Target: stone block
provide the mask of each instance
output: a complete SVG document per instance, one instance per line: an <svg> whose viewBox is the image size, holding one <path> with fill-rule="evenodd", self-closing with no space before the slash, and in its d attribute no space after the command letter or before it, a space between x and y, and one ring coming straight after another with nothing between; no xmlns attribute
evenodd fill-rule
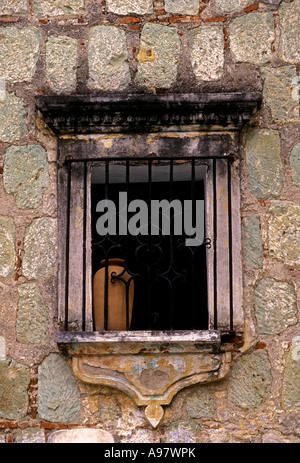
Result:
<svg viewBox="0 0 300 463"><path fill-rule="evenodd" d="M291 201L272 201L269 210L270 217L269 224L269 255L274 258L291 267L298 266L300 265L300 205Z"/></svg>
<svg viewBox="0 0 300 463"><path fill-rule="evenodd" d="M0 140L4 142L11 142L18 141L27 131L26 120L27 114L25 110L24 105L21 99L11 93L6 93L5 99L0 102Z"/></svg>
<svg viewBox="0 0 300 463"><path fill-rule="evenodd" d="M29 26L29 27L20 28L12 27L2 27L0 33L1 48L0 49L0 75L13 83L20 82L30 82L35 74L36 64L39 57L41 45L41 33L37 28Z"/></svg>
<svg viewBox="0 0 300 463"><path fill-rule="evenodd" d="M292 175L293 181L295 185L300 186L300 143L296 145L295 145L292 150L290 154L290 164L292 171Z"/></svg>
<svg viewBox="0 0 300 463"><path fill-rule="evenodd" d="M52 353L41 363L38 369L38 382L39 386L38 393L38 413L41 418L51 422L76 423L80 417L80 396L77 384L67 363L64 359L57 354Z"/></svg>
<svg viewBox="0 0 300 463"><path fill-rule="evenodd" d="M271 68L263 67L260 72L264 80L263 96L266 106L270 107L273 122L286 123L299 121L299 95L298 90L299 86L299 82L295 66L285 66L281 67Z"/></svg>
<svg viewBox="0 0 300 463"><path fill-rule="evenodd" d="M230 400L234 406L240 409L249 411L257 409L269 396L271 392L271 385L272 381L271 370L271 366L269 361L268 354L264 351L256 351L246 355L244 355L237 360L232 369L229 396Z"/></svg>
<svg viewBox="0 0 300 463"><path fill-rule="evenodd" d="M300 17L300 0L295 0L290 3L283 2L280 8L279 12L280 22L280 32L281 30L280 39L279 54L281 58L287 62L292 63L299 63L300 59L300 29L299 25Z"/></svg>
<svg viewBox="0 0 300 463"><path fill-rule="evenodd" d="M56 220L48 217L34 219L30 226L26 230L24 244L24 255L22 268L22 272L25 277L30 280L49 277L55 273L56 267L57 252L56 225Z"/></svg>
<svg viewBox="0 0 300 463"><path fill-rule="evenodd" d="M237 62L246 62L262 66L270 62L272 58L272 45L275 39L274 20L272 12L259 13L255 12L237 18L232 21L229 26L230 49L233 59Z"/></svg>
<svg viewBox="0 0 300 463"><path fill-rule="evenodd" d="M245 8L253 3L253 0L215 0L215 4L216 10L219 13L230 13L243 10Z"/></svg>
<svg viewBox="0 0 300 463"><path fill-rule="evenodd" d="M280 155L280 138L278 132L274 130L264 129L254 129L248 132L246 143L246 158L248 173L248 182L250 190L256 197L261 199L271 197L275 197L279 195L282 189L283 173L282 163Z"/></svg>
<svg viewBox="0 0 300 463"><path fill-rule="evenodd" d="M43 192L49 187L49 176L47 156L44 148L39 145L27 145L25 146L12 146L7 149L3 173L4 186L6 193L13 195L17 205L20 209L34 209L42 205Z"/></svg>
<svg viewBox="0 0 300 463"><path fill-rule="evenodd" d="M75 92L76 88L77 55L77 40L67 36L52 36L48 38L46 46L46 72L47 78L53 90L58 93L70 93Z"/></svg>
<svg viewBox="0 0 300 463"><path fill-rule="evenodd" d="M194 74L199 81L205 81L218 80L223 76L224 70L224 35L222 26L214 26L207 25L191 30L189 33L189 50L191 62Z"/></svg>
<svg viewBox="0 0 300 463"><path fill-rule="evenodd" d="M33 7L35 15L40 18L52 16L57 16L64 15L68 16L77 15L84 13L85 7L85 0L55 0L57 1L49 0L33 0Z"/></svg>
<svg viewBox="0 0 300 463"><path fill-rule="evenodd" d="M255 289L254 300L254 304L257 322L259 333L265 335L278 334L291 325L295 325L297 322L297 306L295 290L293 286L285 282L281 282L270 278L265 278L260 281Z"/></svg>
<svg viewBox="0 0 300 463"><path fill-rule="evenodd" d="M26 344L37 344L45 342L48 337L48 328L49 318L47 308L46 308L41 294L36 284L34 283L28 283L18 286L19 300L17 312L16 329L17 341Z"/></svg>
<svg viewBox="0 0 300 463"><path fill-rule="evenodd" d="M107 12L111 12L120 15L135 14L140 15L149 14L153 13L153 0L106 0L106 6Z"/></svg>
<svg viewBox="0 0 300 463"><path fill-rule="evenodd" d="M28 367L17 363L13 360L7 359L5 360L0 360L0 382L1 386L0 391L0 418L14 420L22 418L27 414L28 404L28 392L27 394L30 378L30 372Z"/></svg>
<svg viewBox="0 0 300 463"><path fill-rule="evenodd" d="M127 51L127 46L125 32L113 26L96 26L91 28L90 32L89 49L89 79L88 84L91 89L108 90L118 90L126 88L131 79L130 75Z"/></svg>
<svg viewBox="0 0 300 463"><path fill-rule="evenodd" d="M260 232L260 219L258 215L252 214L248 214L243 223L242 232L242 237L243 249L245 260L246 265L251 268L256 269L262 268L263 256L263 252L261 239Z"/></svg>
<svg viewBox="0 0 300 463"><path fill-rule="evenodd" d="M94 443L98 444L109 443L114 443L114 439L112 435L108 432L102 429L90 428L83 428L79 428L67 430L61 430L51 433L49 437L47 442L56 444L67 443Z"/></svg>
<svg viewBox="0 0 300 463"><path fill-rule="evenodd" d="M181 14L186 15L195 15L199 13L199 9L200 5L199 0L165 0L165 11L169 13Z"/></svg>
<svg viewBox="0 0 300 463"><path fill-rule="evenodd" d="M0 6L0 15L5 15L24 14L29 13L29 0L5 0Z"/></svg>
<svg viewBox="0 0 300 463"><path fill-rule="evenodd" d="M13 220L9 217L1 216L0 214L0 277L13 277L16 262L15 243L16 237L15 228Z"/></svg>
<svg viewBox="0 0 300 463"><path fill-rule="evenodd" d="M138 67L136 77L137 84L151 88L170 88L175 81L176 81L180 50L180 42L177 29L159 24L152 24L148 23L143 27L141 35L140 48L138 56Z"/></svg>

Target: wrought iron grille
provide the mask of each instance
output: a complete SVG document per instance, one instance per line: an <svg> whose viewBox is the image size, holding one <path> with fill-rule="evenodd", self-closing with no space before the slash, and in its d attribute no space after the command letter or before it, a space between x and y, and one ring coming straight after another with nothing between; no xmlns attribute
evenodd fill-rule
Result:
<svg viewBox="0 0 300 463"><path fill-rule="evenodd" d="M91 317L89 324L96 331L111 331L110 297L115 284L123 287L125 305L123 309L125 322L122 330L197 330L218 329L218 284L219 270L218 241L220 232L219 215L219 197L218 172L222 171L226 180L226 215L228 235L227 246L228 298L228 327L232 331L233 325L232 208L231 167L233 158L229 156L215 157L196 157L140 158L119 158L67 159L67 179L65 253L65 331L70 330L70 293L74 287L70 267L72 248L74 244L74 227L81 227L80 236L82 251L81 267L75 270L81 274L81 287L76 289L81 292L82 317L74 330L90 331L86 321ZM188 246L186 240L191 237L184 226L184 207L179 214L175 207L168 208L169 234L164 230L162 212L159 216L155 233L153 226L152 204L166 199L170 205L187 203L192 206L190 217L191 221L189 230L196 227L197 208L202 200L204 205L204 236L198 246ZM71 199L80 192L74 190L78 176L82 187L80 194L81 219L79 224L74 223L76 204ZM128 205L138 199L145 205L147 213L147 230L143 229L141 209L129 209ZM101 300L103 314L101 329L95 325L95 297ZM103 284L99 294L95 296L95 277L103 267ZM119 271L110 272L111 259L122 259L122 266ZM126 219L120 204L120 192L126 200ZM97 225L99 218L107 233L100 234ZM109 213L108 203L116 205L116 209ZM130 219L137 226L129 230ZM99 212L99 203L107 205Z"/></svg>

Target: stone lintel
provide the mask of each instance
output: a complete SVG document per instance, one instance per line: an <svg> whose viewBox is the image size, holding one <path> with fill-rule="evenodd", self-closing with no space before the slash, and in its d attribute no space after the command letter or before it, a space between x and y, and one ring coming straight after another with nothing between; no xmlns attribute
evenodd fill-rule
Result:
<svg viewBox="0 0 300 463"><path fill-rule="evenodd" d="M57 135L85 133L147 132L176 129L193 130L218 128L222 130L225 128L240 129L249 122L254 112L259 108L261 101L261 92L233 92L228 93L174 94L162 95L136 94L100 96L86 95L36 96L36 104L38 109L44 117L46 123Z"/></svg>

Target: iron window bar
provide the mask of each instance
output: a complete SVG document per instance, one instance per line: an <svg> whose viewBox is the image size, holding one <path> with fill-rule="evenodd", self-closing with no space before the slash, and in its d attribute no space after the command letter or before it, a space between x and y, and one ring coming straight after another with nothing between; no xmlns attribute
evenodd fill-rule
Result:
<svg viewBox="0 0 300 463"><path fill-rule="evenodd" d="M229 289L229 319L230 330L233 330L233 296L232 235L231 165L234 160L234 156L186 156L178 157L140 158L119 157L109 158L66 158L67 172L66 250L65 301L65 311L64 330L69 331L69 291L70 287L69 274L69 260L71 248L70 235L71 220L70 219L72 190L72 170L75 163L83 166L83 219L82 224L83 230L82 251L83 255L82 262L82 332L86 329L85 323L87 308L86 288L87 254L88 196L91 186L88 182L88 172L90 167L96 167L104 164L105 170L104 197L109 200L110 178L110 168L116 165L125 163L125 178L124 187L128 194L130 183L130 171L133 166L146 165L148 175L146 183L148 190L148 200L151 200L153 192L153 166L169 164L169 180L163 183L168 184L170 202L174 198L173 194L174 180L174 167L179 165L178 163L189 163L191 168L190 179L190 194L194 206L196 198L195 194L196 178L195 169L196 163L206 166L210 163L213 173L213 236L206 236L201 246L213 249L213 277L214 281L213 312L213 329L218 331L218 256L217 251L218 233L217 167L219 162L226 162L227 176L228 224ZM167 280L171 288L170 295L171 301L169 309L169 323L168 330L173 330L173 282L185 276L174 268L173 244L174 236L171 225L171 232L169 237L170 255L169 267L166 272L157 273L156 277ZM118 280L124 282L126 289L126 330L130 330L129 317L128 296L130 281L141 278L137 271L130 271L128 264L128 232L124 241L124 268L121 273L112 277L111 282ZM151 265L147 265L148 286L147 297L148 304L147 311L147 321L143 329L155 330L155 324L150 321L156 316L151 307L152 291L150 282L151 278ZM108 331L108 285L109 281L108 268L109 252L104 253L105 267L104 309L104 331ZM194 249L190 248L192 258L191 270L192 292L196 291L197 281L195 281L195 256L198 246ZM192 330L198 329L195 322L197 315L197 305L195 301L195 294L192 294ZM136 239L137 246L143 247L144 243L140 235ZM153 244L151 232L148 237L148 246L151 251ZM125 272L130 274L129 282L123 278ZM175 218L172 211L170 217L172 224ZM120 243L113 242L113 247L120 247ZM108 234L103 240L111 240ZM148 223L152 219L148 215Z"/></svg>

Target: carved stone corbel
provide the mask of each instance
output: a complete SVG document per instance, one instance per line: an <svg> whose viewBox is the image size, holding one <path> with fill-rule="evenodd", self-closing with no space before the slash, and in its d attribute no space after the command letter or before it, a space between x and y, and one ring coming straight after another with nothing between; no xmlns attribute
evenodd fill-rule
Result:
<svg viewBox="0 0 300 463"><path fill-rule="evenodd" d="M219 352L219 333L213 332L199 332L194 335L194 340L189 340L183 333L161 334L154 336L150 333L136 333L128 332L110 333L102 343L94 342L64 344L64 348L68 348L68 354L72 356L72 367L75 374L79 379L85 382L113 387L122 391L131 397L137 405L145 407L145 415L149 422L154 428L158 426L164 414L163 406L169 405L175 395L185 387L200 383L206 383L219 380L225 377L231 366L231 352ZM95 336L91 332L90 341Z"/></svg>

